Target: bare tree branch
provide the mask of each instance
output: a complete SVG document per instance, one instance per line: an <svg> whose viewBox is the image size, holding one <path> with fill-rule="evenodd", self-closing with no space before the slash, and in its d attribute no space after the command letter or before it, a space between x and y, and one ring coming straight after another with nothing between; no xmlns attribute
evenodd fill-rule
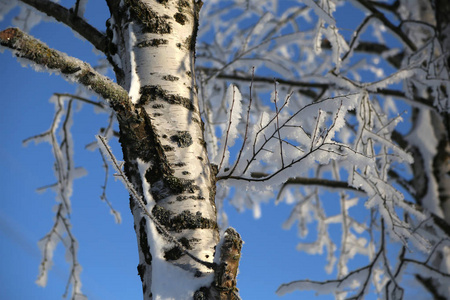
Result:
<svg viewBox="0 0 450 300"><path fill-rule="evenodd" d="M75 12L60 5L54 2L47 0L19 0L22 2L33 7L43 13L68 26L87 40L96 48L102 52L106 54L107 46L107 38L105 34L104 34L81 18L77 16Z"/></svg>

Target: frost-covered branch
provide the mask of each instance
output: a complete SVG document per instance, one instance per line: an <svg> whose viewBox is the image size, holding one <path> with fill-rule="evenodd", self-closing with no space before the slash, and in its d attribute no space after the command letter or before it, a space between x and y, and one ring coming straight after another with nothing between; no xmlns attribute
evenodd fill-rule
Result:
<svg viewBox="0 0 450 300"><path fill-rule="evenodd" d="M128 93L121 87L112 81L107 77L99 73L87 63L75 58L71 57L66 54L50 48L40 41L16 28L10 28L0 32L0 45L11 49L16 56L27 60L31 63L40 67L43 67L50 72L56 72L60 74L68 81L74 81L81 84L96 93L108 102L116 112L120 113L124 109L129 110L130 103Z"/></svg>
<svg viewBox="0 0 450 300"><path fill-rule="evenodd" d="M59 95L55 95L50 99L55 105L55 115L51 126L49 130L41 134L29 138L24 141L24 145L34 140L35 143L46 142L50 143L55 160L54 167L55 176L57 179L57 183L49 186L56 194L56 199L58 203L56 206L56 213L53 227L39 243L42 254L42 260L39 269L39 275L36 282L41 286L45 286L47 282L48 273L52 265L52 257L58 243L61 242L65 245L66 251L66 257L70 265L70 274L66 289L65 296L67 294L71 285L71 300L84 299L84 296L81 291L81 277L80 279L81 267L77 257L78 243L72 233L72 227L70 218L71 210L71 200L74 179L84 175L86 171L82 168L75 168L73 158L73 142L70 128L71 129L73 118L73 105L74 99L69 97ZM59 141L57 136L58 130L61 135L61 141Z"/></svg>
<svg viewBox="0 0 450 300"><path fill-rule="evenodd" d="M106 35L91 25L84 19L78 15L79 0L77 0L75 10L66 8L59 4L49 0L19 0L22 2L30 6L64 24L68 26L87 40L97 49L106 54L108 41Z"/></svg>

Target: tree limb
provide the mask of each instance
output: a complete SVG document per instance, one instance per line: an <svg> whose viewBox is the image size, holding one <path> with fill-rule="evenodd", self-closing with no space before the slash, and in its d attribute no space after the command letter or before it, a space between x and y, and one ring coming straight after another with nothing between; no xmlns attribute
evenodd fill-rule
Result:
<svg viewBox="0 0 450 300"><path fill-rule="evenodd" d="M102 52L106 54L107 46L108 43L106 35L102 33L97 29L78 16L73 11L62 6L54 2L47 0L19 0L22 2L30 6L64 24L68 26L87 40L96 48Z"/></svg>
<svg viewBox="0 0 450 300"><path fill-rule="evenodd" d="M398 36L412 51L416 51L417 47L409 38L399 27L394 25L386 16L372 5L372 3L368 2L365 0L357 0L357 2L363 6L363 7L369 11L378 19L388 28Z"/></svg>
<svg viewBox="0 0 450 300"><path fill-rule="evenodd" d="M216 78L220 79L237 81L244 82L265 83L269 83L273 84L274 81L281 85L293 87L304 88L317 88L324 89L329 88L333 84L325 83L321 83L304 81L296 80L289 80L280 78L259 76L249 76L240 74L235 72L236 73L228 74L220 73L216 75ZM370 91L371 94L377 94L387 96L391 96L401 98L409 101L413 105L425 106L430 109L436 110L437 108L428 100L424 98L416 96L414 99L410 99L403 91L391 89L383 88L376 91ZM205 67L198 67L197 69L206 73L206 74L210 74L214 73L218 71L218 69ZM307 93L312 96L316 96L316 94L311 92Z"/></svg>
<svg viewBox="0 0 450 300"><path fill-rule="evenodd" d="M75 58L71 57L66 54L50 48L42 42L31 36L16 28L9 28L0 32L0 45L15 51L15 56L27 59L33 63L44 67L51 71L56 71L62 74L65 79L79 83L96 93L108 102L118 115L128 114L133 111L131 105L128 94L123 88L95 70L87 63Z"/></svg>

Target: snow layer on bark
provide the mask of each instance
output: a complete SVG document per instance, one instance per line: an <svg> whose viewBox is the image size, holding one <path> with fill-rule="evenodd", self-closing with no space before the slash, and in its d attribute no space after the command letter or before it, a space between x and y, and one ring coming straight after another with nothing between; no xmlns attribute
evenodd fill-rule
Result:
<svg viewBox="0 0 450 300"><path fill-rule="evenodd" d="M128 29L129 27L129 34L128 47L130 55L130 66L131 78L130 82L129 95L133 104L136 104L140 97L140 80L136 70L137 66L134 49L136 42L136 37L133 31L133 25L134 24L130 23Z"/></svg>
<svg viewBox="0 0 450 300"><path fill-rule="evenodd" d="M206 276L197 278L192 276L192 272L184 270L172 263L166 261L164 257L164 246L167 246L167 242L158 232L154 223L150 222L147 222L147 232L148 240L152 257L152 280L151 291L155 300L176 299L184 300L193 299L194 292L203 286L209 286L213 279L213 273Z"/></svg>
<svg viewBox="0 0 450 300"><path fill-rule="evenodd" d="M199 278L192 276L192 272L184 270L170 262L166 261L165 257L165 252L169 247L167 237L163 237L158 231L154 222L150 220L146 225L147 237L152 259L152 277L151 288L153 299L157 300L174 299L188 300L193 298L194 292L203 286L209 286L213 279L213 273ZM155 204L155 202L150 193L150 185L145 178L145 173L151 165L138 158L137 163L143 185L144 196L147 203L147 208L150 212Z"/></svg>

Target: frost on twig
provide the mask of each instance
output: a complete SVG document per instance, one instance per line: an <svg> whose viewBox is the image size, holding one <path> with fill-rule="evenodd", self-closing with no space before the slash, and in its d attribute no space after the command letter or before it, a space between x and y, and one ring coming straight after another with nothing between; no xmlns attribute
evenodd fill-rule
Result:
<svg viewBox="0 0 450 300"><path fill-rule="evenodd" d="M54 209L55 212L54 223L51 229L38 243L42 253L42 260L39 269L39 273L37 283L42 286L46 286L48 274L53 264L52 257L58 243L61 242L66 250L66 258L71 267L71 270L66 288L65 295L71 294L71 299L84 299L81 290L81 281L80 274L82 269L77 257L78 243L72 232L72 226L70 217L71 213L71 198L73 190L73 181L78 178L86 174L85 168L75 167L73 138L71 131L74 112L81 108L81 104L84 103L91 105L98 110L103 111L108 109L104 103L91 100L83 97L84 90L77 90L77 94L54 93L50 100L55 106L55 114L50 129L45 132L24 140L24 145L34 142L36 143L47 142L51 145L54 158L55 158L54 169L55 175L57 182L38 189L38 193L50 189L56 193L56 200L58 203ZM111 115L106 132L109 136L113 130L113 123L114 119ZM115 212L115 219L120 222L120 214L108 203L112 212ZM105 190L106 186L106 180L102 196L106 198Z"/></svg>
<svg viewBox="0 0 450 300"><path fill-rule="evenodd" d="M55 213L54 224L49 232L38 243L42 253L42 260L39 269L37 284L44 286L47 284L48 273L53 263L52 260L54 252L58 243L61 241L66 249L66 258L70 266L70 274L66 288L65 295L71 290L71 300L86 298L81 291L81 281L80 274L82 269L77 257L78 243L72 232L72 226L70 218L71 210L71 198L73 190L73 181L86 173L84 169L75 167L73 157L73 141L71 131L73 119L75 99L65 96L56 94L49 100L55 104L55 115L51 126L49 130L41 134L29 138L24 141L24 145L34 140L34 143L47 142L51 145L54 158L55 157L54 170L57 183L49 186L56 194L56 200L58 203L55 207ZM57 133L60 132L61 140L58 139Z"/></svg>

